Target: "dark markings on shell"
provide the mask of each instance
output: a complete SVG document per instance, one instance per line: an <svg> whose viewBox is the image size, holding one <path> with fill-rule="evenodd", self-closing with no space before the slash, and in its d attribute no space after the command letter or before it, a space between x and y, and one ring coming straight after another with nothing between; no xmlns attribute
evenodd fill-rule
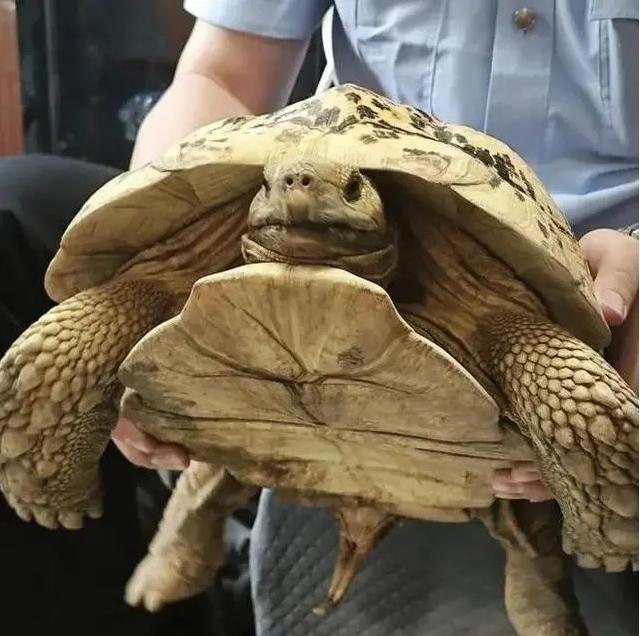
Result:
<svg viewBox="0 0 640 636"><path fill-rule="evenodd" d="M530 197L535 201L536 201L535 191L534 191L532 186L531 184L526 177L525 173L520 169L519 172L521 181L525 184L525 188L526 187Z"/></svg>
<svg viewBox="0 0 640 636"><path fill-rule="evenodd" d="M355 112L345 116L339 105L324 109L322 98L314 97L289 107L260 120L249 124L248 129L271 127L281 122L309 129L321 129L334 134L343 134L356 125L367 126L369 131L359 136L361 143L372 144L381 139L400 139L413 136L436 141L458 148L497 172L497 176L490 178L490 187L498 187L501 179L512 187L516 197L523 202L526 196L537 203L535 190L523 171L515 167L508 153L492 153L485 147L472 145L464 134L451 131L449 127L430 114L416 108L398 106L386 99L365 91L359 92L347 85L334 90L344 94L346 99L356 105ZM556 214L549 206L538 203L540 209L546 212L552 220L554 227L547 230L557 230L563 234L570 234L565 226L555 218ZM228 119L224 122L226 127L231 126L233 130L240 128L251 119L243 116ZM406 113L411 126L393 124L393 120L402 110ZM291 132L283 132L277 138L282 141L297 142L300 137ZM367 95L367 103L362 103ZM412 150L404 150L410 155ZM192 142L193 147L199 146Z"/></svg>
<svg viewBox="0 0 640 636"><path fill-rule="evenodd" d="M431 114L416 107L406 107L407 112L411 114L416 114L424 119L432 125L440 123L436 117Z"/></svg>
<svg viewBox="0 0 640 636"><path fill-rule="evenodd" d="M377 114L371 107L361 104L356 107L357 114L361 118L366 118L375 119L377 116Z"/></svg>
<svg viewBox="0 0 640 636"><path fill-rule="evenodd" d="M548 239L549 233L547 227L546 227L539 217L537 220L537 224L539 229L546 239L547 237Z"/></svg>
<svg viewBox="0 0 640 636"><path fill-rule="evenodd" d="M348 130L351 127L359 123L358 118L354 115L350 115L341 122L333 126L328 131L332 133L342 134Z"/></svg>
<svg viewBox="0 0 640 636"><path fill-rule="evenodd" d="M341 111L338 107L333 107L331 108L323 109L317 114L314 122L314 126L329 126L333 124L339 120L340 115Z"/></svg>
<svg viewBox="0 0 640 636"><path fill-rule="evenodd" d="M445 124L436 124L425 116L414 109L407 109L413 127L419 132L414 134L456 147L473 157L479 160L487 166L496 170L501 178L512 186L518 199L524 201L526 195L536 202L535 191L523 173L515 168L508 154L504 153L492 153L485 148L466 143L466 138L458 133L454 135ZM412 134L410 131L394 126L384 119L380 118L373 119L376 114L369 106L359 105L356 110L361 119L368 119L367 123L375 128L374 134L379 138L395 138ZM381 135L379 130L394 130L397 135ZM525 183L524 187L520 182Z"/></svg>
<svg viewBox="0 0 640 636"><path fill-rule="evenodd" d="M318 115L324 108L322 101L318 98L311 98L311 99L301 102L299 106L298 111L310 115Z"/></svg>
<svg viewBox="0 0 640 636"><path fill-rule="evenodd" d="M407 147L403 148L403 152L408 155L415 156L423 156L427 155L427 152L423 150L415 148L405 148Z"/></svg>
<svg viewBox="0 0 640 636"><path fill-rule="evenodd" d="M391 107L387 104L375 97L371 99L371 105L381 110L388 111L392 111Z"/></svg>
<svg viewBox="0 0 640 636"><path fill-rule="evenodd" d="M437 152L431 151L427 152L419 149L411 148L403 148L403 160L411 159L414 163L427 165L436 170L441 174L450 166L450 157L441 154Z"/></svg>
<svg viewBox="0 0 640 636"><path fill-rule="evenodd" d="M514 187L518 191L524 195L529 193L516 179L518 176L509 155L505 153L497 153L493 156L494 162L494 166L500 176ZM481 161L483 159L479 157Z"/></svg>
<svg viewBox="0 0 640 636"><path fill-rule="evenodd" d="M363 353L360 348L354 346L348 350L344 351L337 356L337 359L340 365L344 367L355 368L362 366L364 362L364 357Z"/></svg>
<svg viewBox="0 0 640 636"><path fill-rule="evenodd" d="M568 238L568 239L573 240L574 236L569 228L559 219L558 219L556 214L549 208L549 213L547 217L548 222L552 225L556 235L561 234Z"/></svg>
<svg viewBox="0 0 640 636"><path fill-rule="evenodd" d="M413 112L409 114L410 121L413 127L421 131L426 129L429 122L422 117L418 114Z"/></svg>
<svg viewBox="0 0 640 636"><path fill-rule="evenodd" d="M451 144L453 139L453 134L444 126L437 126L433 128L433 135L436 140L446 144Z"/></svg>
<svg viewBox="0 0 640 636"><path fill-rule="evenodd" d="M298 143L301 139L304 134L304 130L293 128L284 128L274 139L279 142L290 143Z"/></svg>
<svg viewBox="0 0 640 636"><path fill-rule="evenodd" d="M485 148L477 147L467 143L466 143L460 148L465 152L478 159L488 167L495 167L495 162L493 157L489 151Z"/></svg>
<svg viewBox="0 0 640 636"><path fill-rule="evenodd" d="M226 119L223 123L227 126L225 127L229 127L234 131L239 129L251 118L248 116L236 116Z"/></svg>
<svg viewBox="0 0 640 636"><path fill-rule="evenodd" d="M309 118L301 116L297 116L290 119L288 123L304 126L306 128L313 128L313 121Z"/></svg>
<svg viewBox="0 0 640 636"><path fill-rule="evenodd" d="M392 130L381 129L375 128L373 134L379 139L400 139L401 135L398 131Z"/></svg>

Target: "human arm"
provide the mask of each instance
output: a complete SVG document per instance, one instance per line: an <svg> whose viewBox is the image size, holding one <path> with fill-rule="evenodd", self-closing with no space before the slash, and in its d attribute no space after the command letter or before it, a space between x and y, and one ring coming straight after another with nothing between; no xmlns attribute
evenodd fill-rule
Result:
<svg viewBox="0 0 640 636"><path fill-rule="evenodd" d="M186 135L201 126L225 117L266 112L273 110L285 104L303 60L308 42L301 40L271 38L225 29L198 19L180 57L172 83L142 123L135 145L130 165L133 169L159 155Z"/></svg>

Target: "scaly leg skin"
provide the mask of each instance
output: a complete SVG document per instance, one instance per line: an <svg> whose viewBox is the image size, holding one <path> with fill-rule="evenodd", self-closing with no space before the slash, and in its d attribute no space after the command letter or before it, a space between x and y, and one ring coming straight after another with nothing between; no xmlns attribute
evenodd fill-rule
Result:
<svg viewBox="0 0 640 636"><path fill-rule="evenodd" d="M117 368L136 341L166 316L173 298L156 283L130 281L111 283L82 292L51 309L21 335L0 361L0 488L19 516L27 521L33 518L42 526L74 529L82 526L84 516L100 517L102 509L98 470L100 459L117 419L117 401L122 390L116 378Z"/></svg>
<svg viewBox="0 0 640 636"><path fill-rule="evenodd" d="M513 501L497 500L489 509L477 511L477 516L483 521L489 532L502 545L506 555L505 582L505 605L510 622L518 636L587 636L588 632L581 617L573 588L569 558L563 553L560 540L561 516L555 502L532 503L527 501Z"/></svg>
<svg viewBox="0 0 640 636"><path fill-rule="evenodd" d="M602 567L611 572L624 570L630 563L637 569L638 543L638 401L632 390L603 358L583 343L560 328L537 316L514 314L491 316L479 329L481 352L490 372L501 385L515 419L529 437L538 456L544 480L559 504L563 514L563 549L570 554L575 554L581 567Z"/></svg>
<svg viewBox="0 0 640 636"><path fill-rule="evenodd" d="M163 515L159 528L149 547L149 552L136 569L127 585L126 600L131 606L142 605L149 611L157 611L166 603L190 597L204 590L212 581L223 560L223 535L225 518L236 509L248 502L259 490L255 487L241 484L224 469L210 464L192 461L189 467L180 477Z"/></svg>

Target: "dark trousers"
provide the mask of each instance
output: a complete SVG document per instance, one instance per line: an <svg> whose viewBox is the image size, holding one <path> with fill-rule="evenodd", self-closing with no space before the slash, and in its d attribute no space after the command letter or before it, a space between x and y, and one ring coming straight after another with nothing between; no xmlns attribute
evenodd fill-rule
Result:
<svg viewBox="0 0 640 636"><path fill-rule="evenodd" d="M76 636L146 636L155 633L155 616L128 607L123 600L124 586L136 563L144 556L145 546L138 521L134 469L110 444L102 461L102 472L105 495L104 516L98 520L87 520L83 529L74 531L62 530L53 531L20 520L0 496L0 633L10 636ZM64 229L89 195L118 172L114 169L56 157L25 156L0 159L0 356L26 327L52 305L43 289L43 274Z"/></svg>

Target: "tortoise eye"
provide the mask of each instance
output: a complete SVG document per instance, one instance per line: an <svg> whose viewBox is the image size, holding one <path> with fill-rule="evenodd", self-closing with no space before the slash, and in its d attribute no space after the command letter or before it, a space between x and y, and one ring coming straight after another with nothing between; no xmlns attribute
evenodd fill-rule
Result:
<svg viewBox="0 0 640 636"><path fill-rule="evenodd" d="M357 172L353 172L345 185L343 191L343 195L346 202L354 202L360 199L363 182L362 176Z"/></svg>

